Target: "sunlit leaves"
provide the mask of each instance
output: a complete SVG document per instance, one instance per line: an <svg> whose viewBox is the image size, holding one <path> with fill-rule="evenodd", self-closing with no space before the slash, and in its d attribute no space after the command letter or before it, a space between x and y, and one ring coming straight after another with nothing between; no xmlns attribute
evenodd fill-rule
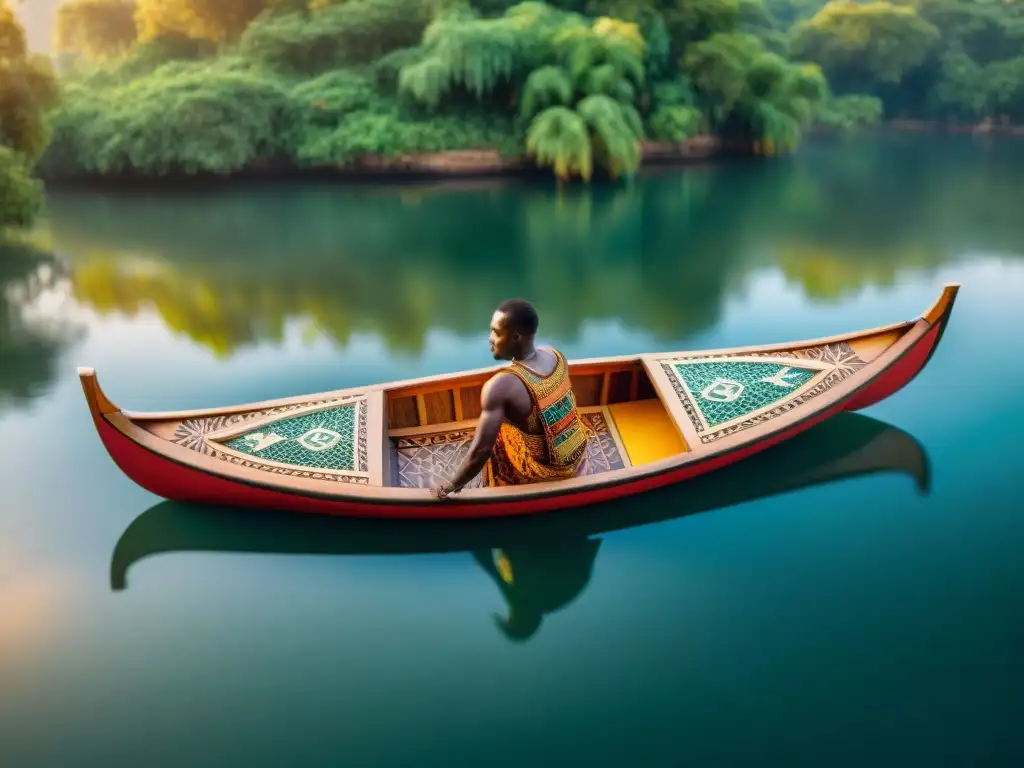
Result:
<svg viewBox="0 0 1024 768"><path fill-rule="evenodd" d="M590 28L569 27L559 33L554 41L567 62L574 77L581 78L590 70L598 66L607 65L614 69L619 76L631 78L637 84L644 82L645 76L643 65L643 49L637 46L632 35L624 36L618 27L606 25L599 32L596 25ZM631 24L627 28L638 35L635 24Z"/></svg>
<svg viewBox="0 0 1024 768"><path fill-rule="evenodd" d="M23 29L6 5L0 3L0 227L29 226L41 203L41 187L30 177L32 166L50 138L44 112L56 101L58 89L48 60L44 57L27 55Z"/></svg>
<svg viewBox="0 0 1024 768"><path fill-rule="evenodd" d="M146 40L165 35L181 35L223 43L237 40L251 21L267 8L268 0L136 0L138 6L136 18L141 40Z"/></svg>
<svg viewBox="0 0 1024 768"><path fill-rule="evenodd" d="M919 16L912 5L897 5L887 2L854 3L849 0L837 0L828 4L809 21L801 23L794 29L790 52L796 57L817 62L833 77L845 84L861 84L867 81L897 83L910 68L920 64L939 39L939 32L933 25Z"/></svg>
<svg viewBox="0 0 1024 768"><path fill-rule="evenodd" d="M12 11L4 2L0 0L0 59L20 59L25 57L27 51L24 30Z"/></svg>
<svg viewBox="0 0 1024 768"><path fill-rule="evenodd" d="M631 49L639 57L643 57L645 50L645 41L637 23L624 21L620 19L605 16L597 19L593 25L594 33L616 45L623 45Z"/></svg>
<svg viewBox="0 0 1024 768"><path fill-rule="evenodd" d="M82 54L92 57L105 56L122 53L137 41L138 33L135 20L135 3L131 0L66 0L58 7L55 34L55 47L58 52Z"/></svg>

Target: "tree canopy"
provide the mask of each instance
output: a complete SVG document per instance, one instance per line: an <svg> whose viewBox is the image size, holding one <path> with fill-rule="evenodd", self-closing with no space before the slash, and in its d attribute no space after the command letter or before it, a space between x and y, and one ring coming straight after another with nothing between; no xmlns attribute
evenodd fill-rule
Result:
<svg viewBox="0 0 1024 768"><path fill-rule="evenodd" d="M1015 0L914 0L910 2L858 2L834 0L810 16L798 21L790 32L790 53L820 63L836 94L867 93L880 99L888 116L895 117L972 122L991 120L1019 122L1024 120L1024 4Z"/></svg>
<svg viewBox="0 0 1024 768"><path fill-rule="evenodd" d="M75 60L62 80L62 99L50 116L54 135L36 169L45 177L227 173L266 166L309 167L348 164L366 156L481 148L530 156L563 179L630 174L639 167L644 139L679 141L709 129L780 152L796 147L803 128L822 110L829 91L813 64L793 62L741 27L750 19L767 17L761 0L601 0L509 3L487 0L66 0L60 9L55 34L59 50Z"/></svg>
<svg viewBox="0 0 1024 768"><path fill-rule="evenodd" d="M33 220L41 201L41 187L31 176L32 166L47 145L49 134L45 112L55 104L57 97L57 85L47 59L29 54L24 31L9 7L0 0L0 231L11 226L27 226Z"/></svg>

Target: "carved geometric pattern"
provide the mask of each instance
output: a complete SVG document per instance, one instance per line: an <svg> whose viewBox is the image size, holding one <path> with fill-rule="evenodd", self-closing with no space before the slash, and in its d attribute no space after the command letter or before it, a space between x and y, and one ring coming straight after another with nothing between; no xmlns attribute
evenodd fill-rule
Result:
<svg viewBox="0 0 1024 768"><path fill-rule="evenodd" d="M346 474L338 472L319 472L311 470L295 469L270 465L236 455L223 453L211 448L208 455L239 467L258 470L282 476L355 484L369 485L369 476L362 475Z"/></svg>
<svg viewBox="0 0 1024 768"><path fill-rule="evenodd" d="M853 348L846 342L839 342L826 345L792 350L747 352L741 351L714 356L723 358L734 357L777 357L812 360L835 366L840 372L841 380L844 380L861 368L865 366L866 362L859 358ZM705 355L696 353L679 357L673 359L684 360L709 357Z"/></svg>
<svg viewBox="0 0 1024 768"><path fill-rule="evenodd" d="M700 412L671 366L663 361L661 366L695 429L699 434L702 444L709 444L783 415L823 394L844 381L866 365L846 341L821 346L794 350L762 352L737 352L715 357L724 358L744 356L775 357L812 360L835 366L819 383L789 400L769 409L715 431L706 432ZM678 361L708 358L698 353L673 359Z"/></svg>
<svg viewBox="0 0 1024 768"><path fill-rule="evenodd" d="M342 398L301 402L255 411L184 420L178 427L170 439L173 443L205 455L220 459L237 466L265 471L276 474L313 479L322 479L360 484L369 483L366 477L345 475L336 471L326 473L312 469L290 469L264 464L254 457L250 459L221 451L216 444L208 441L208 436L223 429L240 425L267 417L280 416L308 407L334 405L352 407L354 399L359 398L356 416L356 440L355 463L359 472L368 472L367 427L367 402L361 395L355 394ZM281 422L261 425L258 431L268 434ZM351 449L351 437L348 444Z"/></svg>
<svg viewBox="0 0 1024 768"><path fill-rule="evenodd" d="M451 480L468 455L474 430L464 430L441 434L400 438L396 440L398 465L399 487L432 488ZM482 486L482 473L478 473L464 488L477 488Z"/></svg>
<svg viewBox="0 0 1024 768"><path fill-rule="evenodd" d="M402 487L431 488L450 481L467 456L473 435L473 429L464 429L444 434L404 437L396 439L398 466L398 484ZM603 415L600 411L579 414L593 431L587 446L587 451L580 466L579 475L592 475L623 468L625 464ZM482 487L482 475L480 473L464 487L473 488Z"/></svg>
<svg viewBox="0 0 1024 768"><path fill-rule="evenodd" d="M592 430L591 438L588 444L588 449L579 471L579 476L589 476L624 468L625 462L620 452L604 415L600 412L590 412L579 414Z"/></svg>

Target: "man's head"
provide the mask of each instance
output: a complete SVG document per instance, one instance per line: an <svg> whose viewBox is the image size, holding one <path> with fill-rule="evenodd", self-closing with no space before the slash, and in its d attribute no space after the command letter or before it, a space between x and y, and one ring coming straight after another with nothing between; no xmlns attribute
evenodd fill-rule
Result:
<svg viewBox="0 0 1024 768"><path fill-rule="evenodd" d="M532 346L539 324L539 319L535 310L526 300L513 299L502 302L492 316L490 335L490 346L494 358L499 360L520 359L526 355L522 354Z"/></svg>

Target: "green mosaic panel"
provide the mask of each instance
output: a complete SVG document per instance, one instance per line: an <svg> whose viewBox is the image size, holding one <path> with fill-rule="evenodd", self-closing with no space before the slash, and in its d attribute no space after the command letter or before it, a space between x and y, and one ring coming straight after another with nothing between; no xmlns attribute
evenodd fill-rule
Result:
<svg viewBox="0 0 1024 768"><path fill-rule="evenodd" d="M711 427L742 417L772 405L777 401L787 398L814 377L816 370L765 362L714 362L676 363L673 367L693 395L695 403Z"/></svg>
<svg viewBox="0 0 1024 768"><path fill-rule="evenodd" d="M283 419L264 425L224 443L226 447L253 457L313 469L327 469L353 472L356 466L355 447L355 429L357 417L357 404L352 404Z"/></svg>

